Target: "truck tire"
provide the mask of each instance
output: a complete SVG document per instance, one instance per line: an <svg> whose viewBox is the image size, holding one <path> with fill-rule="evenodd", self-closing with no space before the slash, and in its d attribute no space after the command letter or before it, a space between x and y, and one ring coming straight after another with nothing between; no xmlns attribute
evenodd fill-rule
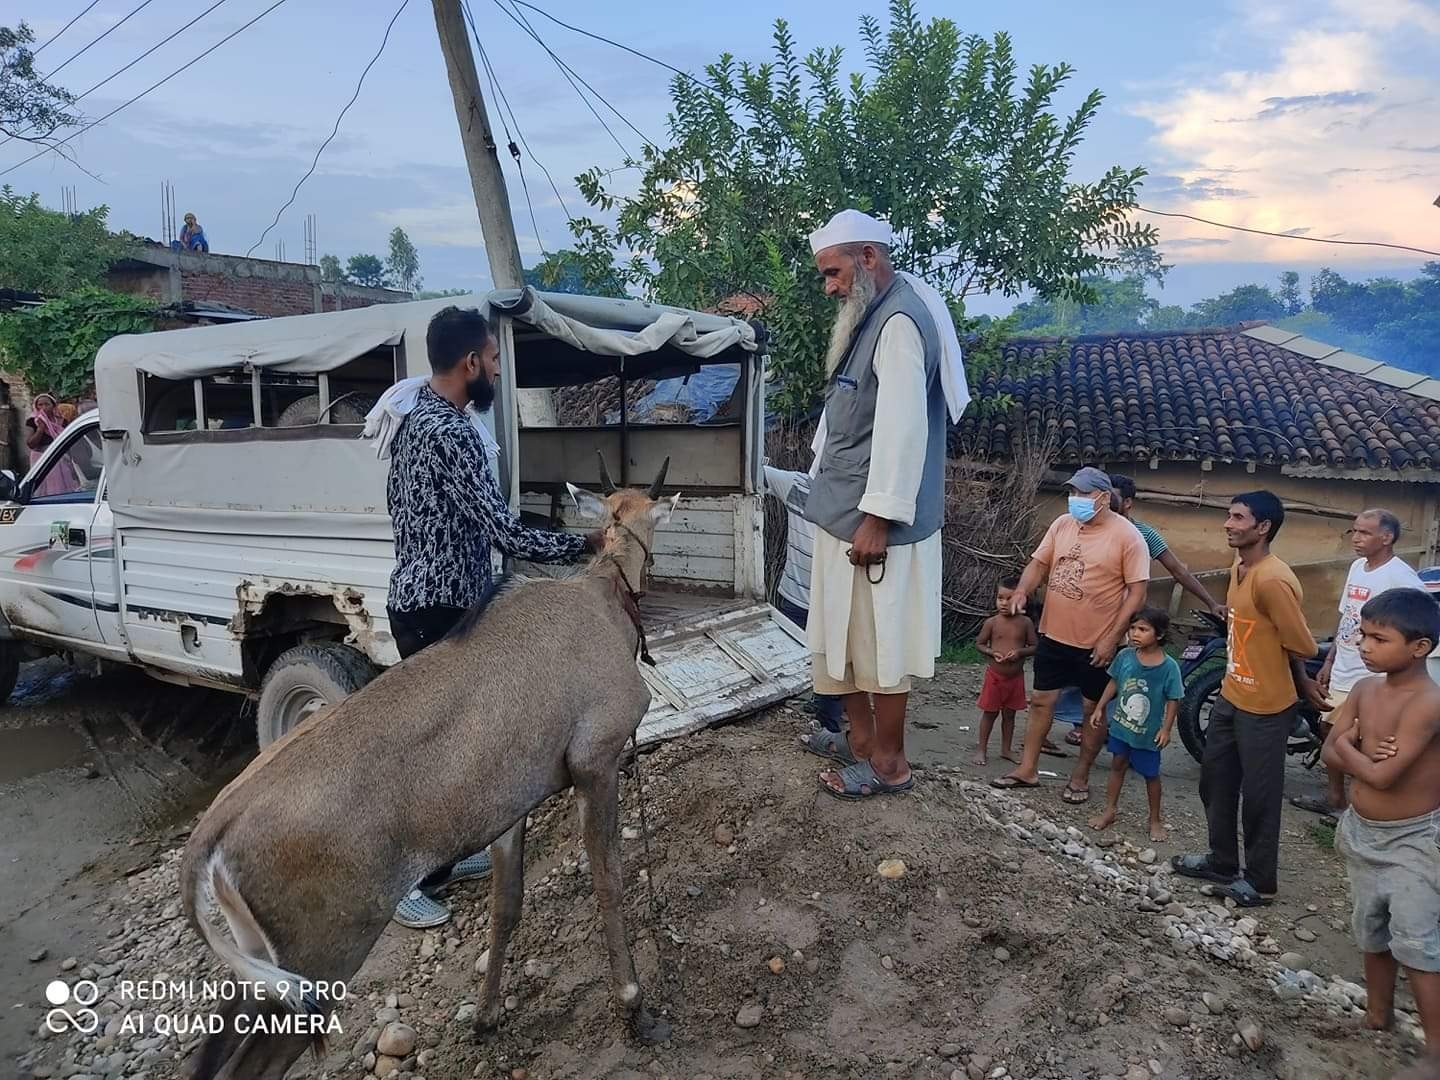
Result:
<svg viewBox="0 0 1440 1080"><path fill-rule="evenodd" d="M1224 664L1203 669L1186 684L1184 696L1178 710L1177 725L1182 740L1187 750L1198 763L1203 760L1210 713L1216 700L1226 672Z"/></svg>
<svg viewBox="0 0 1440 1080"><path fill-rule="evenodd" d="M17 683L21 658L21 651L19 643L15 641L0 641L0 706L8 701Z"/></svg>
<svg viewBox="0 0 1440 1080"><path fill-rule="evenodd" d="M324 706L336 704L368 683L375 675L375 668L365 656L350 647L335 642L296 646L285 652L272 663L262 682L256 720L257 742L262 749L280 738Z"/></svg>
<svg viewBox="0 0 1440 1080"><path fill-rule="evenodd" d="M366 415L375 403L375 399L359 395L350 395L333 402L328 414L330 423L340 425L364 424ZM276 423L278 427L307 426L317 424L319 417L319 395L315 394L296 400L281 413Z"/></svg>

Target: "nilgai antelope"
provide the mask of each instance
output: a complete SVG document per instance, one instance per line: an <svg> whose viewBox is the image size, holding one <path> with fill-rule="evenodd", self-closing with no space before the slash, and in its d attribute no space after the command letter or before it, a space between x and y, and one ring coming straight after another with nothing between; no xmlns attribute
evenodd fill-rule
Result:
<svg viewBox="0 0 1440 1080"><path fill-rule="evenodd" d="M188 920L242 983L264 992L230 1004L224 1030L209 1036L193 1057L192 1077L279 1080L309 1045L321 1053L323 1026L274 1021L328 1020L335 1004L322 991L355 975L407 890L433 869L490 844L494 863L490 908L490 960L474 1033L480 1038L498 1025L506 947L522 913L525 816L549 796L574 786L618 1004L636 1037L651 1042L669 1038L669 1025L651 1015L643 1003L624 927L618 796L620 757L652 700L635 662L646 651L637 600L648 578L654 530L669 519L680 496L660 500L668 459L648 491L615 488L601 459L605 498L570 486L577 507L605 529L604 547L583 572L566 579L524 581L496 591L447 636L269 746L216 799L191 835L180 870L183 901ZM233 941L212 924L196 902L209 893L223 915Z"/></svg>

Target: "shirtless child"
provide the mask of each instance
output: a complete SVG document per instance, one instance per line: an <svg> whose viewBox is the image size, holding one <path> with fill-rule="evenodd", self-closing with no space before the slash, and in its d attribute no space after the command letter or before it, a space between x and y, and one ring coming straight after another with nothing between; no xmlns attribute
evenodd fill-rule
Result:
<svg viewBox="0 0 1440 1080"><path fill-rule="evenodd" d="M1337 712L1322 760L1351 776L1350 805L1337 828L1337 846L1346 858L1354 908L1352 929L1364 956L1368 1003L1365 1027L1387 1030L1393 1023L1397 967L1403 964L1418 1007L1430 1057L1440 1057L1440 708L1440 688L1428 676L1425 660L1440 639L1440 608L1428 594L1414 589L1391 589L1369 600L1360 611L1360 655L1367 669L1384 676L1361 679Z"/></svg>
<svg viewBox="0 0 1440 1080"><path fill-rule="evenodd" d="M1024 678L1025 660L1036 653L1037 639L1035 626L1029 616L1009 614L1010 602L1019 577L1007 577L1001 581L997 593L997 613L984 623L976 640L977 651L991 659L984 676L978 704L982 712L977 751L972 761L978 765L986 765L988 744L997 715L1002 717L1002 759L1018 763L1013 747L1015 713L1028 705Z"/></svg>

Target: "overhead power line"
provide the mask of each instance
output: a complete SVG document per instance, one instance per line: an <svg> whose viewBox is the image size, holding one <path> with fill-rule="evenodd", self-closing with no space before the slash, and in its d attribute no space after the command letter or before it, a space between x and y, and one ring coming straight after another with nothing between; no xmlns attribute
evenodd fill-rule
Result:
<svg viewBox="0 0 1440 1080"><path fill-rule="evenodd" d="M1360 246L1384 248L1440 257L1440 251L1392 243L1375 241L1360 241L1304 236L1293 233L1278 232L1247 227L1215 221L1184 213L1161 211L1137 205L1136 209L1149 214L1160 216L1185 219L1214 227L1277 238L1346 246Z"/></svg>
<svg viewBox="0 0 1440 1080"><path fill-rule="evenodd" d="M183 65L91 123L85 125L62 140L49 145L18 163L0 171L1 177L48 153L57 150L74 139L104 122L176 77L252 26L284 3L286 0L276 0L271 5Z"/></svg>
<svg viewBox="0 0 1440 1080"><path fill-rule="evenodd" d="M568 30L615 47L679 75L697 86L713 94L732 100L740 100L736 94L724 92L686 71L642 51L611 38L589 31L560 19L527 0L512 0L516 4L530 9Z"/></svg>
<svg viewBox="0 0 1440 1080"><path fill-rule="evenodd" d="M139 4L125 15L49 72L45 74L44 79L49 80L71 63L122 26L131 18L150 4L154 0L142 0Z"/></svg>
<svg viewBox="0 0 1440 1080"><path fill-rule="evenodd" d="M519 144L542 171L550 185L568 221L574 220L553 177L548 169L532 150L521 128L517 117L492 66L478 32L468 0L464 0L462 4L466 20L491 82L500 101L499 110L509 141L509 150L519 166L521 158L514 140L509 134L509 126L504 123L504 110L508 110Z"/></svg>
<svg viewBox="0 0 1440 1080"><path fill-rule="evenodd" d="M652 146L657 145L630 121L628 117L601 94L578 72L554 52L533 27L527 18L516 8L513 12L500 0L493 0L498 8L521 27L550 57L610 137L627 157L632 156L597 112L576 83L576 79L598 100L612 112L646 144Z"/></svg>
<svg viewBox="0 0 1440 1080"><path fill-rule="evenodd" d="M72 104L77 103L107 84L158 50L223 4L226 0L216 0L209 7L123 66L78 95L73 99ZM0 141L1 146L19 136L10 136Z"/></svg>
<svg viewBox="0 0 1440 1080"><path fill-rule="evenodd" d="M362 71L350 98L337 115L331 132L317 149L309 169L297 182L289 198L276 213L273 221L265 229L257 240L246 252L247 257L262 243L267 235L278 223L285 210L293 204L302 185L313 174L324 151L337 135L341 122L358 97L368 74L383 53L394 25L407 6L410 0L402 0L386 27L380 46Z"/></svg>
<svg viewBox="0 0 1440 1080"><path fill-rule="evenodd" d="M89 4L46 41L32 51L31 55L36 56L66 32L81 18L97 5L100 0L92 0Z"/></svg>
<svg viewBox="0 0 1440 1080"><path fill-rule="evenodd" d="M536 240L543 255L548 256L540 231L532 199L528 190L528 184L524 171L522 158L505 113L509 106L508 99L505 99L485 48L474 31L474 24L467 1L462 6L466 20L470 27L480 59L490 85L495 110L501 121L508 149L515 161ZM511 119L515 118L511 109Z"/></svg>
<svg viewBox="0 0 1440 1080"><path fill-rule="evenodd" d="M1358 241L1320 238L1251 228L1219 222L1183 213L1160 211L1141 206L1136 207L1143 212L1160 216L1186 219L1214 227L1273 237L1344 246L1360 246L1384 248L1440 257L1440 252L1413 246L1375 241ZM560 19L527 0L510 0L518 7L528 8L558 25L575 33L612 46L668 70L707 91L735 101L736 95L724 92L689 73L641 50L609 37L585 29Z"/></svg>

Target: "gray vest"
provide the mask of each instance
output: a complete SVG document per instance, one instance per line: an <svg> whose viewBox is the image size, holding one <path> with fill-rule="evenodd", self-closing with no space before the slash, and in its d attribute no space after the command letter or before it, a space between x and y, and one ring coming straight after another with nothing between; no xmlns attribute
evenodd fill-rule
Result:
<svg viewBox="0 0 1440 1080"><path fill-rule="evenodd" d="M897 277L890 287L872 303L855 334L849 350L833 374L824 399L827 437L818 474L813 480L806 506L806 518L839 540L851 541L863 518L858 506L867 488L878 385L872 362L883 326L892 315L905 314L915 322L923 341L927 392L923 415L906 419L927 425L928 434L924 468L916 502L916 515L913 524L891 523L888 542L895 547L917 543L936 533L943 523L946 428L946 405L940 379L941 346L937 329L925 303L903 279Z"/></svg>

